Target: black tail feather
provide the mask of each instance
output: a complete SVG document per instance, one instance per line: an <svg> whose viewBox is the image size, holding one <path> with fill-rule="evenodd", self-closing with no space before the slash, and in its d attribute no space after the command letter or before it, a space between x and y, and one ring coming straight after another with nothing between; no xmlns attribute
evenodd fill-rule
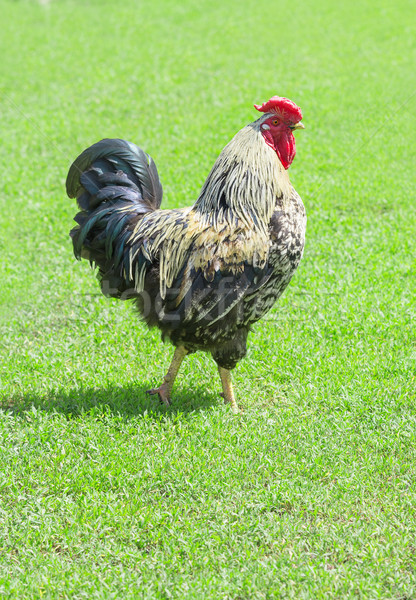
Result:
<svg viewBox="0 0 416 600"><path fill-rule="evenodd" d="M150 203L153 209L160 208L163 192L156 166L152 158L140 148L134 144L120 139L104 139L85 150L79 155L70 168L66 182L67 195L71 198L78 197L84 185L81 176L92 168L100 175L121 172L125 173L127 177L140 191L142 198ZM91 181L95 183L95 175Z"/></svg>
<svg viewBox="0 0 416 600"><path fill-rule="evenodd" d="M157 210L160 206L163 192L155 164L149 155L132 143L118 139L104 139L82 152L70 167L66 182L68 197L76 197L80 212L74 217L77 225L71 232L75 256L79 258L86 258L99 266L99 278L119 282L120 289L109 295L119 295L127 282L122 282L121 272L125 245L135 225L144 214Z"/></svg>

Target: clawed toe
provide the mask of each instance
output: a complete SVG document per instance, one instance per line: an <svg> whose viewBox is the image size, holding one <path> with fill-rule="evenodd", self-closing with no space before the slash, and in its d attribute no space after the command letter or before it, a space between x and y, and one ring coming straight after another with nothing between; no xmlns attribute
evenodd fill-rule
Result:
<svg viewBox="0 0 416 600"><path fill-rule="evenodd" d="M224 402L224 404L228 404L229 402L225 396L223 392L222 393L221 391L219 395L223 398Z"/></svg>
<svg viewBox="0 0 416 600"><path fill-rule="evenodd" d="M161 402L167 406L171 405L171 400L169 395L166 389L163 384L160 387L151 389L146 391L147 394L152 395L158 395Z"/></svg>

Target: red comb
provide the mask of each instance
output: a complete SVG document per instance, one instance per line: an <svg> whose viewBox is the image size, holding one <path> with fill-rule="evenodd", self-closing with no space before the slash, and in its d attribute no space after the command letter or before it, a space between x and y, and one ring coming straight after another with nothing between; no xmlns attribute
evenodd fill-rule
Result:
<svg viewBox="0 0 416 600"><path fill-rule="evenodd" d="M273 96L269 101L265 102L261 105L253 105L258 111L266 113L269 112L276 113L282 116L286 120L291 122L296 123L302 119L302 113L300 108L292 101L285 97Z"/></svg>

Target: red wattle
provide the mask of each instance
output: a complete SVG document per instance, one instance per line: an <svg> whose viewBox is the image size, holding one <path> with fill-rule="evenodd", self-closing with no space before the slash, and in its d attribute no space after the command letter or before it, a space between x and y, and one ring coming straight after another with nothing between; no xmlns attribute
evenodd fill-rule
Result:
<svg viewBox="0 0 416 600"><path fill-rule="evenodd" d="M291 164L295 156L296 152L295 139L291 131L289 130L286 132L282 132L277 141L275 147L276 152L284 168L287 170Z"/></svg>
<svg viewBox="0 0 416 600"><path fill-rule="evenodd" d="M266 143L275 151L284 168L287 170L291 164L296 154L295 139L290 129L280 131L277 141L273 136L270 130L263 130L262 134Z"/></svg>

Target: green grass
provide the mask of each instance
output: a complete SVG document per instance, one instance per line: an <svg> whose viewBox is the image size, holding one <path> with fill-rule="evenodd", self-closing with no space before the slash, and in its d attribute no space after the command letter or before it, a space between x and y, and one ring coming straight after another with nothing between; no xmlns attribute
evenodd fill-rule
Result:
<svg viewBox="0 0 416 600"><path fill-rule="evenodd" d="M416 463L414 250L415 246L414 191L416 81L415 10L412 1L365 0L338 8L329 0L282 2L222 0L133 2L0 1L3 18L0 73L1 117L0 321L1 331L0 498L0 595L6 598L143 599L407 599L416 598ZM200 353L185 360L170 409L159 406L143 392L161 380L172 351L138 321L130 305L102 298L88 264L74 261L68 234L76 207L63 193L68 165L83 148L103 137L122 137L141 144L156 160L165 190L164 207L191 205L219 151L236 131L257 116L251 105L275 94L289 96L303 108L306 130L297 134L297 155L290 175L308 210L307 245L302 265L284 297L250 335L248 356L234 371L236 395L244 414L235 418L219 399L220 385L212 359Z"/></svg>

